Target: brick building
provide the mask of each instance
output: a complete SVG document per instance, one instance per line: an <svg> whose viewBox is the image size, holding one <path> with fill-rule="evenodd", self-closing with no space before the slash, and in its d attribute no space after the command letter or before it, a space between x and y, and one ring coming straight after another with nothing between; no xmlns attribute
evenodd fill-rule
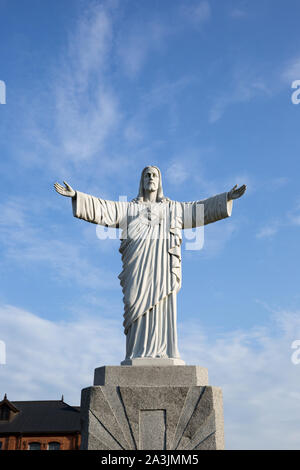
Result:
<svg viewBox="0 0 300 470"><path fill-rule="evenodd" d="M78 450L80 445L80 407L67 405L63 400L43 401L8 401L6 394L0 404L0 450Z"/></svg>

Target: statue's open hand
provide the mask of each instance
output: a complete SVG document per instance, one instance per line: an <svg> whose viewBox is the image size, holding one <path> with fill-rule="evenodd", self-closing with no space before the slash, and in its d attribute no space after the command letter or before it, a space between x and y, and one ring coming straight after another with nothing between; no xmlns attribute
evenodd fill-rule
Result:
<svg viewBox="0 0 300 470"><path fill-rule="evenodd" d="M64 181L63 184L64 182L65 187L59 184L60 183L55 183L54 186L55 190L60 194L67 197L74 197L76 193L70 185Z"/></svg>
<svg viewBox="0 0 300 470"><path fill-rule="evenodd" d="M245 184L237 188L237 185L234 186L227 194L227 201L239 198L245 193L246 189L246 185Z"/></svg>

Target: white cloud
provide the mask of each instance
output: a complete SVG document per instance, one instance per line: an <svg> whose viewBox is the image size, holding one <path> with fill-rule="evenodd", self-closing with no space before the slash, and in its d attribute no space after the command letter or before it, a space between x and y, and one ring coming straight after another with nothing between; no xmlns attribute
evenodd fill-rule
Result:
<svg viewBox="0 0 300 470"><path fill-rule="evenodd" d="M1 227L8 226L23 227L25 223L24 205L23 207L17 198L12 198L8 201L4 202L2 201L0 205L0 215L1 213L0 222Z"/></svg>
<svg viewBox="0 0 300 470"><path fill-rule="evenodd" d="M299 225L300 227L300 214L296 214L298 215L291 215L290 219L292 224L295 225Z"/></svg>
<svg viewBox="0 0 300 470"><path fill-rule="evenodd" d="M188 21L196 26L200 26L207 22L211 17L211 8L209 2L205 0L202 0L202 1L187 5L188 4L184 4L181 9L183 14Z"/></svg>
<svg viewBox="0 0 300 470"><path fill-rule="evenodd" d="M234 71L232 80L233 82L233 86L228 87L226 91L216 95L212 106L209 113L209 123L216 123L224 114L227 108L235 104L251 102L249 101L260 96L270 96L272 90L266 84L263 78L254 75L253 72L246 68L242 68Z"/></svg>
<svg viewBox="0 0 300 470"><path fill-rule="evenodd" d="M204 227L204 244L202 252L204 257L210 258L216 256L223 250L225 246L238 230L238 226L235 222L231 221L229 225L226 221L221 221L221 223L215 224L212 226L208 226Z"/></svg>
<svg viewBox="0 0 300 470"><path fill-rule="evenodd" d="M169 15L168 20L163 22L160 18L151 17L141 24L131 24L129 28L118 34L117 42L118 55L126 75L132 79L136 78L147 62L150 55L164 53L166 46L166 40L171 36L182 32L182 27L187 25L192 25L197 28L208 22L211 16L211 7L207 0L195 2L189 4L183 3L179 8Z"/></svg>
<svg viewBox="0 0 300 470"><path fill-rule="evenodd" d="M38 149L39 157L34 158L35 165L38 161L57 171L61 168L65 170L70 166L89 161L95 157L103 156L103 166L105 166L105 156L104 151L107 141L116 130L122 118L117 94L111 83L111 70L113 50L113 23L112 10L107 2L102 4L94 3L84 9L73 30L69 35L67 44L61 55L49 70L49 80L50 84L47 99L51 96L52 103L48 107L49 115L45 116L39 100L32 104L32 112L28 119L28 126L26 134L31 136ZM24 153L24 158L28 159L28 153Z"/></svg>
<svg viewBox="0 0 300 470"><path fill-rule="evenodd" d="M247 13L243 10L239 8L235 8L230 12L230 16L235 19L245 18L247 15Z"/></svg>
<svg viewBox="0 0 300 470"><path fill-rule="evenodd" d="M57 126L58 136L64 152L66 156L74 160L84 160L92 157L101 150L105 141L117 124L120 117L116 95L112 89L107 78L107 73L109 69L109 58L112 48L112 21L108 11L103 5L94 5L79 19L77 29L70 37L68 50L63 59L61 72L57 76L55 87L57 118Z"/></svg>
<svg viewBox="0 0 300 470"><path fill-rule="evenodd" d="M32 105L32 113L25 136L31 135L38 152L24 151L23 158L27 163L47 165L59 175L69 174L81 168L81 164L88 164L93 161L101 179L104 172L109 173L120 169L120 159L113 154L112 145L108 146L108 142L117 142L120 135L124 134L127 144L138 144L145 141L145 132L150 127L146 123L150 116L151 111L161 106L166 107L169 114L168 125L174 129L178 125L177 95L188 83L186 77L172 81L161 81L152 87L149 93L142 92L141 100L137 91L137 104L133 104L130 111L122 106L122 90L115 84L115 70L119 76L123 69L128 78L135 78L146 64L149 57L154 53L160 54L164 51L166 39L169 35L179 33L177 28L152 17L140 24L120 26L121 10L110 6L109 2L94 4L84 10L69 38L67 46L63 51L62 55L52 67L50 93L55 105L47 108L53 112L48 116L44 116L44 109L40 105L40 101ZM126 155L122 160L122 166L126 165L136 157Z"/></svg>
<svg viewBox="0 0 300 470"><path fill-rule="evenodd" d="M296 226L300 225L300 199L298 199L295 204L293 208L287 213L287 218L288 222L292 225L296 225Z"/></svg>
<svg viewBox="0 0 300 470"><path fill-rule="evenodd" d="M81 243L78 239L70 241L56 239L53 233L53 227L46 225L42 227L34 225L34 220L39 218L43 209L41 206L32 204L30 200L26 201L14 198L2 203L1 211L5 215L0 224L0 239L3 249L2 262L8 261L31 267L35 264L42 264L47 267L47 274L56 279L63 279L68 282L77 284L91 289L113 289L119 286L115 275L107 270L100 267L90 261L87 255L88 246L95 253L98 241L95 230L94 239L90 241L89 245ZM73 216L70 209L69 217Z"/></svg>
<svg viewBox="0 0 300 470"><path fill-rule="evenodd" d="M291 358L294 351L291 346L296 339L300 339L300 312L289 312L281 311L271 316L267 324L249 329L224 332L212 330L208 334L199 322L187 322L179 327L179 344L182 356L187 364L196 364L208 368L210 385L222 387L225 419L225 440L227 449L299 449L300 436L299 423L300 417L299 374L300 366L292 363ZM66 402L79 405L81 388L92 385L94 367L105 365L119 365L125 355L125 337L122 331L121 321L113 321L106 316L92 317L79 315L71 321L57 322L46 320L32 313L10 305L0 305L1 340L6 342L7 364L0 366L1 394L7 393L10 400L59 399L63 392Z"/></svg>
<svg viewBox="0 0 300 470"><path fill-rule="evenodd" d="M283 68L281 75L281 77L283 81L288 83L291 85L294 80L299 80L300 78L300 57L295 57L286 63Z"/></svg>
<svg viewBox="0 0 300 470"><path fill-rule="evenodd" d="M160 53L164 48L164 42L166 37L169 33L169 29L164 24L157 20L143 23L143 26L139 25L133 25L130 31L126 30L118 39L118 56L126 75L131 79L137 76L145 64L150 53Z"/></svg>
<svg viewBox="0 0 300 470"><path fill-rule="evenodd" d="M232 76L227 86L225 81L222 89L226 91L217 92L209 112L209 123L216 123L224 114L229 107L241 103L247 103L255 99L262 97L269 98L281 92L286 89L287 85L289 86L292 94L293 90L291 87L293 82L300 79L300 57L298 56L286 61L281 65L281 69L274 67L272 71L267 70L255 71L256 66L250 65L237 64L233 69Z"/></svg>
<svg viewBox="0 0 300 470"><path fill-rule="evenodd" d="M124 136L129 143L142 143L153 124L153 114L159 109L167 113L166 124L168 130L172 132L177 128L181 118L180 113L177 108L181 98L182 94L191 83L192 78L184 76L179 79L171 80L160 79L158 83L154 83L148 91L137 95L136 107L132 116L128 117L126 126L124 129ZM150 146L155 147L155 142L152 141Z"/></svg>
<svg viewBox="0 0 300 470"><path fill-rule="evenodd" d="M78 405L80 401L80 392L81 388L92 385L94 368L107 364L118 364L124 359L125 355L120 337L120 326L117 322L99 315L99 318L80 317L75 320L67 322L55 322L41 318L32 313L10 305L2 305L0 309L1 333L1 339L6 345L6 365L0 366L1 388L1 393L7 392L10 400L59 399L63 392L66 401Z"/></svg>
<svg viewBox="0 0 300 470"><path fill-rule="evenodd" d="M281 219L275 220L270 221L266 224L257 232L256 237L259 238L265 238L270 237L278 233L280 229L287 227L296 226L300 226L300 204L298 200L293 208L282 215ZM281 184L287 184L284 180Z"/></svg>
<svg viewBox="0 0 300 470"><path fill-rule="evenodd" d="M292 364L291 357L294 351L291 347L293 341L300 338L300 312L290 313L282 311L272 315L267 325L254 327L246 331L242 330L234 331L222 334L210 331L210 337L205 333L200 324L187 324L183 326L181 348L182 355L188 364L199 364L208 368L211 385L220 386L223 392L225 423L225 435L226 449L299 449L300 435L299 423L300 415L299 377L300 365Z"/></svg>
<svg viewBox="0 0 300 470"><path fill-rule="evenodd" d="M207 1L201 1L196 7L195 5L194 13L196 21L201 23L206 21L210 18L211 14L211 10L210 5Z"/></svg>
<svg viewBox="0 0 300 470"><path fill-rule="evenodd" d="M275 221L274 221L270 223L269 223L263 227L257 232L256 237L259 238L269 238L276 234L278 231L280 227L280 226L279 222Z"/></svg>
<svg viewBox="0 0 300 470"><path fill-rule="evenodd" d="M170 164L166 172L165 173L165 177L171 185L179 185L181 184L189 178L190 174L189 170L183 162L179 160L180 161L176 161L170 162Z"/></svg>
<svg viewBox="0 0 300 470"><path fill-rule="evenodd" d="M268 188L272 190L277 190L288 184L290 178L283 176L280 177L276 177L270 180L268 184Z"/></svg>

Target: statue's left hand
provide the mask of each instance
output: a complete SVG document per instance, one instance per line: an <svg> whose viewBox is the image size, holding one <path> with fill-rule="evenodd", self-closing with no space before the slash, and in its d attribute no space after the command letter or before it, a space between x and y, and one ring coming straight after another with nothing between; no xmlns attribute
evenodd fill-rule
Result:
<svg viewBox="0 0 300 470"><path fill-rule="evenodd" d="M56 192L64 196L69 197L75 197L76 193L72 187L67 183L64 180L64 183L65 187L56 182L54 185Z"/></svg>
<svg viewBox="0 0 300 470"><path fill-rule="evenodd" d="M245 184L237 188L237 185L234 186L227 194L227 201L239 198L245 193L246 189L246 185Z"/></svg>

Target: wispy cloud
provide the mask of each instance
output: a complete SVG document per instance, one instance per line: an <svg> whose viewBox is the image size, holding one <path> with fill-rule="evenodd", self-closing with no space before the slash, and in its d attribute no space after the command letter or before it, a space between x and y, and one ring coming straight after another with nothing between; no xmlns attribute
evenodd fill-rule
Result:
<svg viewBox="0 0 300 470"><path fill-rule="evenodd" d="M170 164L167 171L165 175L165 177L170 184L175 185L179 185L186 181L187 179L190 175L190 171L183 162L179 160L171 162L170 163Z"/></svg>
<svg viewBox="0 0 300 470"><path fill-rule="evenodd" d="M87 247L85 246L85 254L82 253L83 248L81 243L76 236L77 243L71 242L64 239L57 239L54 235L56 227L47 225L43 228L33 224L33 212L38 220L41 216L42 208L38 206L34 208L27 199L27 207L23 201L15 198L2 204L2 213L6 216L1 220L0 227L0 239L3 249L3 253L2 257L3 261L12 261L23 266L27 265L32 268L33 264L41 264L47 266L48 273L52 272L52 277L56 279L64 279L65 282L77 283L79 286L91 289L109 289L119 287L116 276L92 263L86 252ZM95 244L100 241L96 238L96 232L93 241L89 245L91 250L95 251ZM70 207L70 217L72 216Z"/></svg>
<svg viewBox="0 0 300 470"><path fill-rule="evenodd" d="M247 16L247 12L244 10L239 8L235 8L230 11L230 17L234 18L235 19L241 19L246 17Z"/></svg>
<svg viewBox="0 0 300 470"><path fill-rule="evenodd" d="M209 122L214 123L221 119L224 114L229 107L242 103L247 103L253 100L261 98L270 98L286 89L287 86L291 87L293 81L300 80L300 57L296 56L274 66L271 70L267 68L261 67L259 71L256 64L249 65L241 63L234 65L231 73L230 82L226 86L226 80L224 86L226 90L216 94L209 112Z"/></svg>
<svg viewBox="0 0 300 470"><path fill-rule="evenodd" d="M138 75L151 53L158 53L164 50L164 42L171 30L159 20L150 20L142 25L138 24L133 25L129 32L128 30L118 37L118 42L117 51L118 57L121 62L124 71L127 76L132 79Z"/></svg>
<svg viewBox="0 0 300 470"><path fill-rule="evenodd" d="M56 63L52 65L50 95L54 103L53 107L48 106L52 111L51 115L41 117L43 111L38 103L33 109L29 128L27 132L34 140L39 149L39 154L44 163L47 155L47 165L56 169L79 164L90 160L94 157L103 154L107 139L113 134L122 118L117 94L112 85L110 77L112 61L113 37L113 24L111 8L108 2L102 4L98 3L93 3L83 11L73 31L69 34L68 43ZM49 132L49 121L51 121L51 132Z"/></svg>
<svg viewBox="0 0 300 470"><path fill-rule="evenodd" d="M231 86L224 92L219 94L215 99L209 113L209 122L214 123L221 119L228 107L241 103L246 103L251 101L251 100L260 96L268 96L272 93L270 89L266 84L264 79L258 76L256 77L249 71L244 70L240 70L234 74L233 81L233 86Z"/></svg>
<svg viewBox="0 0 300 470"><path fill-rule="evenodd" d="M118 58L122 65L125 73L130 79L136 79L149 58L155 54L160 54L166 52L166 42L170 37L182 32L182 26L187 24L198 28L210 20L211 14L211 7L207 0L188 3L183 3L170 14L167 21L154 15L142 24L139 23L131 24L129 30L127 29L119 33L116 40Z"/></svg>
<svg viewBox="0 0 300 470"><path fill-rule="evenodd" d="M277 221L273 221L260 228L256 235L257 238L269 238L274 236L278 231L280 227L280 223Z"/></svg>
<svg viewBox="0 0 300 470"><path fill-rule="evenodd" d="M298 200L290 210L283 214L281 218L269 220L265 225L260 228L256 235L257 238L268 238L273 236L277 234L281 230L287 227L296 226L300 226L300 204Z"/></svg>
<svg viewBox="0 0 300 470"><path fill-rule="evenodd" d="M287 217L288 221L293 225L295 225L299 226L300 224L300 198L296 203L294 207L289 211L288 210Z"/></svg>
<svg viewBox="0 0 300 470"><path fill-rule="evenodd" d="M214 224L214 227L205 227L204 234L204 244L202 252L205 258L212 258L218 256L225 246L238 230L239 225L231 220L229 225L224 221L218 224Z"/></svg>
<svg viewBox="0 0 300 470"><path fill-rule="evenodd" d="M203 1L199 1L191 3L182 5L181 10L183 17L196 27L202 26L205 23L211 18L211 7L209 2L205 0L201 0Z"/></svg>
<svg viewBox="0 0 300 470"><path fill-rule="evenodd" d="M72 160L84 160L92 157L103 148L105 140L117 124L120 117L118 107L118 102L115 94L107 79L107 73L109 69L109 56L112 46L112 21L106 8L99 4L91 7L79 21L76 30L70 37L68 50L62 59L62 68L57 77L55 89L57 120L56 124L59 138L64 154Z"/></svg>
<svg viewBox="0 0 300 470"><path fill-rule="evenodd" d="M0 215L1 213L0 222L0 226L5 227L3 226L8 226L23 227L25 224L25 210L23 206L18 198L13 197L9 200L4 202L2 201L0 205Z"/></svg>
<svg viewBox="0 0 300 470"><path fill-rule="evenodd" d="M290 180L288 177L284 176L279 176L281 177L275 177L268 182L268 189L273 190L273 191L276 190L276 191L281 188L287 185Z"/></svg>
<svg viewBox="0 0 300 470"><path fill-rule="evenodd" d="M124 125L124 134L126 139L130 142L141 142L143 137L147 136L150 127L149 123L153 117L152 113L160 109L167 113L167 123L168 131L172 132L177 128L180 121L180 114L177 108L179 102L183 94L192 82L191 78L187 76L180 77L182 78L172 80L160 79L158 83L156 81L147 92L144 92L138 96L137 102L134 111L131 116L128 117L127 124Z"/></svg>
<svg viewBox="0 0 300 470"><path fill-rule="evenodd" d="M281 77L283 81L291 85L291 83L295 80L299 80L300 78L300 57L293 57L295 58L291 59L283 65L283 69L281 73Z"/></svg>
<svg viewBox="0 0 300 470"><path fill-rule="evenodd" d="M124 87L119 85L119 77L130 86L131 80L137 78L147 65L149 59L153 60L153 54L162 54L166 49L166 42L170 36L183 33L177 9L173 14L172 25L154 15L140 23L120 27L121 9L108 2L90 4L79 19L69 36L67 44L61 55L52 67L50 93L54 106L48 107L51 111L51 115L43 116L44 110L39 103L33 109L26 133L35 142L38 152L24 151L23 159L35 164L46 165L59 175L74 173L84 165L94 163L97 168L101 167L101 173L119 170L121 160L123 166L136 157L126 155L126 145L139 145L146 141L152 111L162 107L168 115L167 120L170 132L177 128L180 116L178 105L178 96L190 84L191 78L184 76L171 80L161 77L148 87L135 90L135 101L124 107ZM201 22L208 16L209 6L205 1L196 5L192 17ZM120 136L125 137L124 145L118 146Z"/></svg>

